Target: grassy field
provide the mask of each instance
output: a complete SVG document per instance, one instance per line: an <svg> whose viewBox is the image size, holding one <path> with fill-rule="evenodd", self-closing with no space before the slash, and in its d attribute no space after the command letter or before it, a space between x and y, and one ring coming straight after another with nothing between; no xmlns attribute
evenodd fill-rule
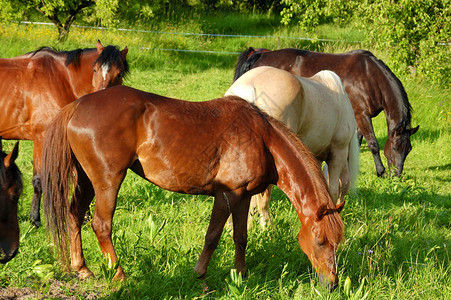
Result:
<svg viewBox="0 0 451 300"><path fill-rule="evenodd" d="M50 253L45 228L34 229L28 221L32 190L32 142L21 141L18 164L23 173L24 191L19 204L19 218L21 233L21 248L17 257L5 265L0 265L0 288L25 290L38 299L58 290L58 295L82 299L88 297L146 299L176 298L311 299L451 299L451 269L450 265L451 229L451 104L449 88L438 88L411 76L400 76L413 108L413 126L420 125L420 129L412 138L413 149L406 161L402 178L377 178L372 157L366 145L361 148L359 180L355 194L350 195L342 214L346 228L345 239L337 251L340 283L336 291L329 293L318 285L310 263L296 241L300 225L295 212L285 195L276 189L270 206L276 232L262 231L256 225L250 230L247 254L248 276L242 280L232 275L234 247L230 231L226 230L213 257L205 281L198 280L192 270L202 248L212 206L212 199L204 196L190 196L164 191L130 173L121 188L114 220L113 241L128 279L124 282L108 282L108 275L100 270L106 264L89 223L83 230L84 252L88 265L97 277L82 281L64 274ZM46 26L0 25L0 57L12 57L48 45L67 50L83 47L94 47L97 38L105 45L128 46L131 74L124 84L148 91L191 101L202 101L222 96L231 83L237 55L175 52L150 50L144 48L173 48L240 52L250 46L276 49L279 43L278 38L235 38L152 34L73 28L65 44L56 45L56 29ZM307 36L295 28L280 28L265 16L241 18L231 16L227 18L210 18L173 24L159 24L147 29L177 32L230 33L287 36ZM307 41L280 39L280 47L294 47L333 52L339 52L360 48L358 43ZM314 38L357 40L363 39L364 33L329 26L318 29ZM385 118L383 113L373 121L381 149L387 137ZM11 150L14 141L4 141L4 149ZM349 277L350 289L346 290L343 285ZM385 53L374 53L383 60Z"/></svg>

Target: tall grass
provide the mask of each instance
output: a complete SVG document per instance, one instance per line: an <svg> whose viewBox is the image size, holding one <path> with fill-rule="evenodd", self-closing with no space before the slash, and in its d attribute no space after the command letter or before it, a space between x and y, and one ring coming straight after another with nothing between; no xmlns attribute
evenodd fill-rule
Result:
<svg viewBox="0 0 451 300"><path fill-rule="evenodd" d="M346 226L345 240L338 250L340 287L331 294L318 285L311 265L296 241L300 225L294 210L284 194L276 189L270 206L276 231L261 231L256 224L249 233L247 254L248 276L242 280L232 274L234 247L230 232L227 228L212 259L205 281L197 279L192 270L202 248L212 206L212 199L204 196L191 196L167 192L148 183L130 172L121 188L114 220L113 241L128 279L121 283L115 282L108 287L100 272L104 261L95 236L88 224L83 227L83 244L88 265L98 277L82 281L64 274L50 253L44 228L33 229L28 221L32 192L32 143L21 141L18 163L24 178L24 192L19 203L19 218L21 233L21 252L8 264L0 266L0 287L32 287L38 295L45 283L34 266L51 264L51 284L58 282L68 283L62 288L65 295L82 298L92 295L112 299L128 297L134 299L186 298L301 299L338 299L356 297L360 285L360 296L369 299L442 299L451 298L450 254L451 240L451 151L449 147L451 122L449 90L441 90L410 77L401 77L413 108L413 126L420 125L420 130L412 138L413 151L408 156L402 178L377 178L372 156L366 145L361 146L360 175L356 193L349 196L342 217ZM0 25L0 50L2 57L10 57L30 51L46 44L67 50L82 47L94 47L96 40L121 47L128 46L131 74L125 84L144 90L192 101L201 101L222 96L232 82L236 55L174 52L141 49L141 47L233 51L244 51L248 46L274 48L278 45L277 39L251 38L191 37L73 28L65 44L56 44L56 31L51 27L15 25ZM189 21L158 25L166 31L286 35L306 36L296 28L282 28L264 16L231 16L226 19L205 18L199 22ZM280 47L299 47L334 52L358 48L358 44L313 42L285 39ZM328 27L317 29L317 37L355 40L362 33ZM385 118L382 114L373 121L381 149L387 137ZM4 149L11 150L14 142L4 141ZM347 293L343 286L348 276L351 284ZM247 25L239 27L240 20Z"/></svg>

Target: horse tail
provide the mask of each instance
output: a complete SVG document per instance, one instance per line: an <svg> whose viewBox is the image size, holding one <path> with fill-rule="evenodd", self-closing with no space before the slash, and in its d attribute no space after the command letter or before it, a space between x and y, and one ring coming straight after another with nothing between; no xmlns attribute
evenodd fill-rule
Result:
<svg viewBox="0 0 451 300"><path fill-rule="evenodd" d="M64 107L53 120L47 128L43 146L41 175L43 190L43 204L48 231L47 232L49 240L53 242L55 255L65 267L69 268L68 231L67 225L68 211L68 198L71 191L71 176L72 182L76 182L75 163L73 154L67 136L67 125L77 106L78 100Z"/></svg>
<svg viewBox="0 0 451 300"><path fill-rule="evenodd" d="M350 191L354 193L355 189L359 172L359 163L360 147L357 135L357 131L356 129L353 135L349 146L348 163L350 179Z"/></svg>
<svg viewBox="0 0 451 300"><path fill-rule="evenodd" d="M233 81L235 81L242 75L246 72L250 70L256 61L260 58L261 54L261 52L256 52L254 48L250 47L245 51L243 52L239 55L238 61L235 68L235 73Z"/></svg>

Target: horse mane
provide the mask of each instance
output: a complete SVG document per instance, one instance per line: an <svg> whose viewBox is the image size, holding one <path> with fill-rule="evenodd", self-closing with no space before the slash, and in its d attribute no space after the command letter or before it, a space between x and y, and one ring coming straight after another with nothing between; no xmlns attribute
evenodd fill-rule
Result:
<svg viewBox="0 0 451 300"><path fill-rule="evenodd" d="M251 69L253 65L260 57L261 56L261 52L255 52L255 49L251 47L248 48L248 49L240 54L235 68L235 72L233 81L235 82L238 78ZM254 52L250 57L248 57L250 53L251 53Z"/></svg>
<svg viewBox="0 0 451 300"><path fill-rule="evenodd" d="M393 132L400 128L406 128L410 127L411 121L411 116L412 108L410 103L409 103L407 94L400 80L383 61L377 58L374 54L369 51L365 50L354 50L347 53L354 54L359 54L363 55L367 57L377 65L388 78L389 83L392 87L394 91L399 93L399 97L396 97L396 99L400 99L402 101L399 101L402 107L402 118L400 122L394 128Z"/></svg>
<svg viewBox="0 0 451 300"><path fill-rule="evenodd" d="M60 51L48 46L43 46L36 50L29 53L27 54L31 54L31 57L35 56L35 55L43 53L43 55L47 54L52 55L57 55L61 54L66 56L65 66L66 65L67 66L73 63L75 67L75 68L79 68L80 64L80 60L82 55L84 52L88 52L96 50L95 48L90 48L78 49L67 51Z"/></svg>
<svg viewBox="0 0 451 300"><path fill-rule="evenodd" d="M319 209L323 206L327 208L329 212L319 221L322 225L320 228L320 234L324 237L332 244L336 246L340 243L343 238L344 229L344 225L338 213L330 195L328 185L317 161L306 146L302 142L294 132L285 124L262 111L256 106L254 104L250 104L271 126L273 128L287 138L290 144L299 152L303 159L303 161L307 166L310 176L313 173L317 196L324 195L317 198L322 199L329 199L319 205Z"/></svg>
<svg viewBox="0 0 451 300"><path fill-rule="evenodd" d="M87 52L97 51L97 48L90 48L78 49L67 51L59 51L51 47L45 46L27 54L34 56L40 53L52 55L65 55L66 57L65 63L66 67L72 63L77 70L80 66L81 60L82 55ZM99 63L101 65L105 64L111 66L113 65L120 68L121 64L121 53L118 47L111 45L107 45L94 63L95 64ZM129 72L129 66L126 60L124 62L124 70L121 76L125 77Z"/></svg>
<svg viewBox="0 0 451 300"><path fill-rule="evenodd" d="M109 45L104 48L104 49L100 55L96 60L94 64L106 65L111 66L113 65L119 68L120 68L121 64L121 53L118 47L113 45ZM129 66L127 61L126 60L122 63L124 64L124 69L122 73L122 76L124 79L129 72Z"/></svg>

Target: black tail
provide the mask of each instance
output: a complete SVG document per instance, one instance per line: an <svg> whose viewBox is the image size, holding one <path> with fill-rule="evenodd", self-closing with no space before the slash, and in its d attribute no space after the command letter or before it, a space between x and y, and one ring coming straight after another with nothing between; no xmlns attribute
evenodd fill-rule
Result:
<svg viewBox="0 0 451 300"><path fill-rule="evenodd" d="M235 73L233 81L235 81L242 75L246 72L250 70L256 61L260 58L261 54L261 52L257 52L254 48L250 47L245 51L243 52L239 55L238 61L235 68Z"/></svg>

